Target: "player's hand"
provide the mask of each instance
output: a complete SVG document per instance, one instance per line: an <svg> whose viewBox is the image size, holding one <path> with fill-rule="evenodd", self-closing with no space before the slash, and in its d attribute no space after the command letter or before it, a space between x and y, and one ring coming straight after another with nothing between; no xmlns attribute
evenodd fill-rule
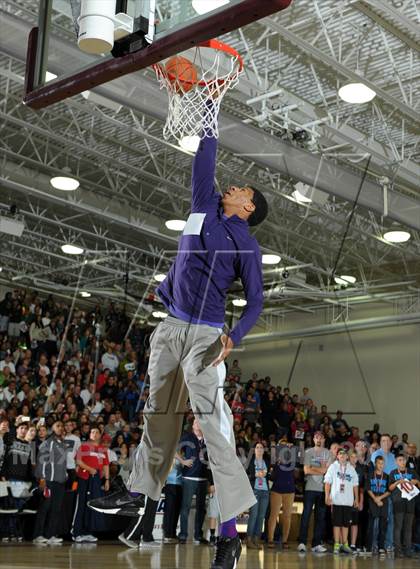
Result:
<svg viewBox="0 0 420 569"><path fill-rule="evenodd" d="M216 367L217 366L221 363L228 357L234 346L234 344L230 337L229 338L226 334L222 334L220 338L221 344L222 344L222 348L217 358L212 364L212 366Z"/></svg>
<svg viewBox="0 0 420 569"><path fill-rule="evenodd" d="M191 468L194 462L194 459L190 458L182 461L182 465L188 468Z"/></svg>

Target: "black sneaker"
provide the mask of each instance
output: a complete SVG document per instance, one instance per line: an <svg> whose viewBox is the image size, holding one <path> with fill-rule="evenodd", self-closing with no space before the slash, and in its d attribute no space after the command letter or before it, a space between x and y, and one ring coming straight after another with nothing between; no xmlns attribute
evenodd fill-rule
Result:
<svg viewBox="0 0 420 569"><path fill-rule="evenodd" d="M144 508L145 499L144 495L141 495L134 497L125 489L124 489L103 497L91 500L88 502L88 506L94 510L106 514L128 515L132 516L134 511L139 512ZM140 515L138 512L134 515ZM124 513L124 511L129 513Z"/></svg>
<svg viewBox="0 0 420 569"><path fill-rule="evenodd" d="M137 497L135 502L128 504L121 509L118 513L118 515L128 517L138 518L139 516L143 516L145 511L144 498L143 502Z"/></svg>
<svg viewBox="0 0 420 569"><path fill-rule="evenodd" d="M241 554L242 547L240 538L238 537L233 538L219 537L217 541L214 559L210 569L235 569Z"/></svg>
<svg viewBox="0 0 420 569"><path fill-rule="evenodd" d="M215 535L211 535L210 538L209 542L211 546L215 546L217 543L217 537Z"/></svg>
<svg viewBox="0 0 420 569"><path fill-rule="evenodd" d="M194 538L193 543L196 545L209 545L209 541L203 537L199 537L201 538L195 539Z"/></svg>

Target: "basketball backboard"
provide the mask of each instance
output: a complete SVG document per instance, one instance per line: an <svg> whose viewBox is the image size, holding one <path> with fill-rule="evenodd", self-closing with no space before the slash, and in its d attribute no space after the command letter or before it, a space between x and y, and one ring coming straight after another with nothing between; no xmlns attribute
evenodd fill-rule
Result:
<svg viewBox="0 0 420 569"><path fill-rule="evenodd" d="M289 6L292 0L39 0L39 25L31 31L28 41L28 47L24 103L35 109L40 109L77 94L88 91L97 86L122 76L150 66L200 43L217 37L280 11Z"/></svg>

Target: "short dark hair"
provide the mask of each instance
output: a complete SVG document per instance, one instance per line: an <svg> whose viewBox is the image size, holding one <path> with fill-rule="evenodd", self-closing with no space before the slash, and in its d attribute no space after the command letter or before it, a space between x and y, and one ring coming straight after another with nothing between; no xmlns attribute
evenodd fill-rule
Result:
<svg viewBox="0 0 420 569"><path fill-rule="evenodd" d="M378 455L375 459L375 463L377 463L379 461L385 461L384 457L380 455Z"/></svg>
<svg viewBox="0 0 420 569"><path fill-rule="evenodd" d="M253 191L253 196L252 201L255 206L255 209L248 219L248 224L251 226L255 226L261 223L267 217L268 211L268 204L266 199L260 191L256 189L251 186L248 187Z"/></svg>

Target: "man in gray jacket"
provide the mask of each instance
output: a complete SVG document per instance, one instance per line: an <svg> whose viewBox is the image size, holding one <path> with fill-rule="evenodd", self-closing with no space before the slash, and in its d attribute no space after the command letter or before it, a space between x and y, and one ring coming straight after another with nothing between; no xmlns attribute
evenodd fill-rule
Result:
<svg viewBox="0 0 420 569"><path fill-rule="evenodd" d="M36 517L34 535L34 543L55 545L62 543L63 539L57 536L65 490L65 484L67 476L67 463L66 459L67 449L64 439L64 427L62 421L57 421L52 426L53 434L45 441L40 445L35 473L43 493L42 502Z"/></svg>

